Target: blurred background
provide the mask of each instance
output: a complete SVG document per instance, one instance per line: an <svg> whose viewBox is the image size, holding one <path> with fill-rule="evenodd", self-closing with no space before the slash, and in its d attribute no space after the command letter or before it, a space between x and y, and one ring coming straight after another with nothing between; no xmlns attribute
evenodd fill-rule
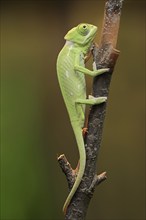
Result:
<svg viewBox="0 0 146 220"><path fill-rule="evenodd" d="M60 169L56 159L59 154L65 153L72 166L76 166L78 159L78 153L76 144L60 91L56 74L56 58L64 43L64 36L69 29L82 22L92 23L99 27L99 33L96 39L98 43L101 31L105 0L54 1L1 1L1 73L1 124L2 128L1 137L1 220L63 220L62 207L68 194L67 183L64 175ZM102 143L98 160L98 173L106 170L108 179L96 189L87 214L87 220L145 220L145 116L145 95L144 91L145 81L145 1L125 0L123 8L117 48L121 51L113 76L111 85ZM92 79L87 76L87 92L91 92ZM91 69L91 60L87 66Z"/></svg>

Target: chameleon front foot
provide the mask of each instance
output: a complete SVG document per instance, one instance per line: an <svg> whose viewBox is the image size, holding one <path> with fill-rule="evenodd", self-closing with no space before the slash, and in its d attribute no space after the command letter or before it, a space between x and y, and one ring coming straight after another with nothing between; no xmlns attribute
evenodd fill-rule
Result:
<svg viewBox="0 0 146 220"><path fill-rule="evenodd" d="M100 104L107 101L107 97L104 96L100 97L95 97L91 95L89 95L89 100L93 100L94 104L97 105L95 104Z"/></svg>

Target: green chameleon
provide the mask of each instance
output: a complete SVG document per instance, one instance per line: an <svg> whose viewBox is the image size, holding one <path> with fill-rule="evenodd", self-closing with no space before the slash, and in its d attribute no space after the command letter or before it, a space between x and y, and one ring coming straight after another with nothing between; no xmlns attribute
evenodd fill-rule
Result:
<svg viewBox="0 0 146 220"><path fill-rule="evenodd" d="M86 162L86 155L82 130L84 126L85 118L85 105L96 105L105 102L107 99L107 97L94 97L90 95L88 100L86 97L86 89L85 78L84 74L86 74L94 77L105 72L109 72L109 68L100 69L98 70L94 69L93 72L85 67L85 62L86 56L91 49L92 44L94 39L97 32L97 27L90 24L82 23L77 26L71 29L65 36L66 43L60 52L57 59L57 71L58 79L61 90L66 106L74 133L76 140L79 152L80 163L78 172L77 177L73 186L65 202L63 209L64 213L66 213L67 208L81 181L84 173Z"/></svg>

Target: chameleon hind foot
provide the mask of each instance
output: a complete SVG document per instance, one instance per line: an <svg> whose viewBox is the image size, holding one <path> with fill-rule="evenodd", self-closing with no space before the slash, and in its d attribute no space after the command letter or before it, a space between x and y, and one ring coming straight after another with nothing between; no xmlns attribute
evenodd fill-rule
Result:
<svg viewBox="0 0 146 220"><path fill-rule="evenodd" d="M84 137L85 137L85 136L88 132L88 128L87 127L83 127L85 128L82 128L82 133Z"/></svg>
<svg viewBox="0 0 146 220"><path fill-rule="evenodd" d="M95 105L100 104L104 102L106 102L107 98L107 97L102 96L104 97L94 97L90 95L89 94L89 99L77 99L76 102L78 104Z"/></svg>

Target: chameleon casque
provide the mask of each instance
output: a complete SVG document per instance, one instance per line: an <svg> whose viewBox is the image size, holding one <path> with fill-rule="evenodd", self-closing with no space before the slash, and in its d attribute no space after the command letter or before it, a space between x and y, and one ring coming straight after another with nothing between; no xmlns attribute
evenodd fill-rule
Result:
<svg viewBox="0 0 146 220"><path fill-rule="evenodd" d="M79 153L79 159L80 163L78 172L77 177L73 186L65 202L63 209L64 213L66 213L67 208L81 181L84 173L86 162L86 155L82 130L84 126L85 120L85 105L96 105L105 102L107 99L107 97L96 97L90 96L87 100L86 95L86 87L85 78L84 74L86 74L94 77L98 75L109 71L108 68L96 70L91 71L85 67L85 58L91 48L94 39L97 32L97 27L93 25L85 23L82 23L77 26L73 28L66 34L64 38L66 42L64 46L60 52L57 59L57 71L58 79L60 87L63 97L69 116L71 124L73 129L77 144Z"/></svg>

